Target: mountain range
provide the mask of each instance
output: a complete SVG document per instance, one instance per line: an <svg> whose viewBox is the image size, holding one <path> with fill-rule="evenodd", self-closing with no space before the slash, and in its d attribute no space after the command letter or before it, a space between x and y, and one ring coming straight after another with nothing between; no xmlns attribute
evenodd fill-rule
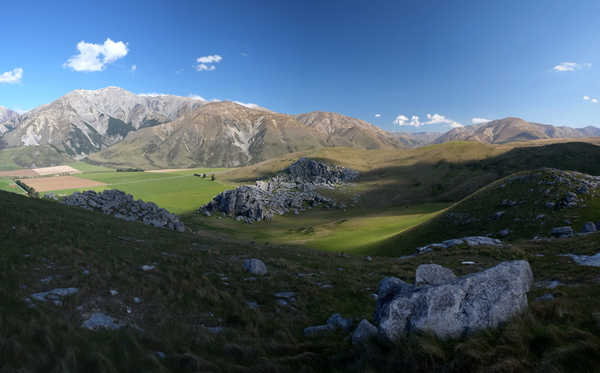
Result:
<svg viewBox="0 0 600 373"><path fill-rule="evenodd" d="M519 118L509 117L503 119L495 120L477 125L455 128L443 134L433 141L435 143L443 143L451 141L474 141L492 144L501 144L511 142L558 138L579 138L600 136L600 129L595 127L575 128L569 127L548 125L529 122Z"/></svg>
<svg viewBox="0 0 600 373"><path fill-rule="evenodd" d="M234 167L255 163L287 153L316 149L323 147L340 146L364 149L393 149L456 141L474 141L492 144L555 138L576 138L600 136L600 129L595 127L575 128L532 123L519 118L505 118L477 125L456 128L444 133L421 132L417 133L391 133L365 121L335 113L316 111L295 115L276 113L258 106L225 101L211 102L202 99L169 95L138 95L118 87L109 87L97 90L75 90L52 102L22 114L0 107L0 148L11 148L17 152L25 147L40 146L61 156L75 159L87 158L99 163L142 166L147 168L204 166L217 167ZM44 164L43 160L28 157L34 164Z"/></svg>

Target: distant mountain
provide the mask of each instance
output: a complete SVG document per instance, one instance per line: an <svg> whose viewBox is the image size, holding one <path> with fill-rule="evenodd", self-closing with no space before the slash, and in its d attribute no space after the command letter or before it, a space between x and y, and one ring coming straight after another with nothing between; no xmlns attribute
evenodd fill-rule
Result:
<svg viewBox="0 0 600 373"><path fill-rule="evenodd" d="M427 145L434 143L442 134L441 132L396 132L391 134L401 143L406 146L411 147L415 147Z"/></svg>
<svg viewBox="0 0 600 373"><path fill-rule="evenodd" d="M575 128L549 125L528 122L522 119L510 117L492 121L478 125L468 126L452 129L435 140L435 143L442 143L452 141L475 141L493 144L500 144L519 141L526 141L542 139L563 138L576 138L600 136L600 129L593 127L587 127L580 129Z"/></svg>
<svg viewBox="0 0 600 373"><path fill-rule="evenodd" d="M89 157L92 161L116 165L129 164L146 167L187 167L198 166L221 167L233 167L255 163L287 153L315 149L327 145L320 132L299 122L292 116L274 113L259 109L254 109L230 102L212 102L185 114L175 121L131 132L123 141Z"/></svg>
<svg viewBox="0 0 600 373"><path fill-rule="evenodd" d="M7 132L13 129L15 123L19 117L18 113L7 108L0 106L0 136L4 135Z"/></svg>
<svg viewBox="0 0 600 373"><path fill-rule="evenodd" d="M366 149L376 149L390 147L398 147L401 145L394 135L370 123L354 118L335 113L316 111L308 113L294 116L298 121L311 128L319 132L328 146L339 146L356 147Z"/></svg>
<svg viewBox="0 0 600 373"><path fill-rule="evenodd" d="M207 101L168 95L137 95L117 87L110 87L97 90L75 90L47 105L41 106L23 115L18 119L15 129L1 137L5 146L13 147L48 144L73 157L81 157L100 150L120 141L130 132L142 128L156 125L174 120L186 112L203 105Z"/></svg>

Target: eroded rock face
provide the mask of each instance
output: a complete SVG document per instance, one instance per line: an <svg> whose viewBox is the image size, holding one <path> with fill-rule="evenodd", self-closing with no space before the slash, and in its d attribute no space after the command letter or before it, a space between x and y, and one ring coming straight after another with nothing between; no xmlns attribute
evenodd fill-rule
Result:
<svg viewBox="0 0 600 373"><path fill-rule="evenodd" d="M358 172L342 167L328 165L324 163L308 159L302 158L280 174L265 180L258 180L254 186L243 186L223 192L218 195L201 210L209 217L212 213L220 212L232 217L239 221L250 223L271 219L275 215L282 215L292 211L296 214L304 210L306 206L312 206L339 207L336 202L318 193L316 188L323 187L331 187L335 185L353 180L358 176Z"/></svg>
<svg viewBox="0 0 600 373"><path fill-rule="evenodd" d="M410 332L416 330L430 332L442 337L454 337L478 330L496 326L527 308L527 294L534 280L528 261L514 261L502 263L485 271L453 279L447 275L446 281L435 281L439 284L416 287L411 290L407 286L399 287L395 293L389 295L389 290L381 291L388 296L378 300L375 313L375 321L378 326L378 335L386 341L393 343Z"/></svg>
<svg viewBox="0 0 600 373"><path fill-rule="evenodd" d="M141 200L135 200L133 196L124 192L117 190L104 190L103 192L97 193L94 191L77 192L64 198L61 202L69 206L76 206L91 210L99 211L127 221L138 221L148 225L175 230L181 232L185 231L184 225L177 216L158 206L152 202L145 202Z"/></svg>

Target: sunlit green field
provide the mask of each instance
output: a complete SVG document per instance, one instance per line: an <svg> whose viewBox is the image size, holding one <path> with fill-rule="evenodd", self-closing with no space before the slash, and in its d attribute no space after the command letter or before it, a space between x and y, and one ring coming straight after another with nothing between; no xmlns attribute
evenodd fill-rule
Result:
<svg viewBox="0 0 600 373"><path fill-rule="evenodd" d="M298 216L291 214L274 217L271 222L265 222L254 224L247 224L235 221L229 218L222 218L218 215L210 217L195 215L187 218L189 224L204 228L220 231L236 238L281 244L289 244L300 245L323 250L338 251L359 254L368 254L377 249L379 243L408 229L429 220L445 209L449 205L440 203L389 209L381 211L367 210L359 208L346 210L317 209L305 212Z"/></svg>
<svg viewBox="0 0 600 373"><path fill-rule="evenodd" d="M105 189L118 189L133 195L137 199L154 202L159 206L177 214L182 214L192 212L208 202L217 194L228 188L227 184L219 182L218 178L214 181L210 181L210 175L219 173L222 169L194 169L189 170L165 173L131 172L100 172L84 173L76 176L81 178L104 182L107 186L52 191L56 195L68 195L77 191L90 190L101 191ZM192 175L196 173L206 173L209 175L205 179Z"/></svg>
<svg viewBox="0 0 600 373"><path fill-rule="evenodd" d="M14 183L12 179L8 178L0 178L0 190L21 194L25 195L26 193Z"/></svg>

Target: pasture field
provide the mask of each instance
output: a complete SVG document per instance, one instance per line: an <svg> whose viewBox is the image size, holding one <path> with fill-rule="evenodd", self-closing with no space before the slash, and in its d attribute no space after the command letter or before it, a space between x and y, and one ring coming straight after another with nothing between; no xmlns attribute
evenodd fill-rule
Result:
<svg viewBox="0 0 600 373"><path fill-rule="evenodd" d="M0 177L0 190L5 191L11 192L23 195L26 195L26 192L21 188L17 185L16 185L12 179L5 177Z"/></svg>
<svg viewBox="0 0 600 373"><path fill-rule="evenodd" d="M105 183L87 179L79 178L72 176L53 176L51 177L44 177L27 179L23 179L22 182L33 188L38 192L45 192L70 188L88 188L105 185Z"/></svg>
<svg viewBox="0 0 600 373"><path fill-rule="evenodd" d="M189 213L199 208L210 200L216 195L229 187L228 185L217 181L210 181L210 175L205 179L192 175L196 173L218 174L223 169L192 169L174 172L162 173L136 172L93 172L77 175L76 178L107 184L101 186L77 188L68 188L51 191L57 195L68 195L78 191L90 190L99 191L107 189L118 189L133 195L137 199L154 202L159 206L177 214Z"/></svg>

